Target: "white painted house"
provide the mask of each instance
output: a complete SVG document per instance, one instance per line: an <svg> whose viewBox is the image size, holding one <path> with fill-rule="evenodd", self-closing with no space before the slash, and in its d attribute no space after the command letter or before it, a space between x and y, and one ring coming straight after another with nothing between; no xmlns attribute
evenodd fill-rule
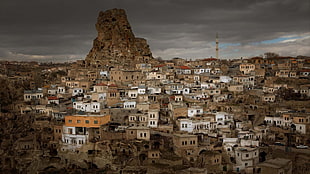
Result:
<svg viewBox="0 0 310 174"><path fill-rule="evenodd" d="M132 99L133 99L137 98L138 94L138 90L136 89L129 89L128 92L128 97Z"/></svg>
<svg viewBox="0 0 310 174"><path fill-rule="evenodd" d="M188 117L194 117L194 116L203 114L203 108L200 106L191 106L193 107L189 107L188 110Z"/></svg>
<svg viewBox="0 0 310 174"><path fill-rule="evenodd" d="M100 103L98 102L90 102L76 101L78 102L73 102L73 108L79 111L89 112L96 113L100 113Z"/></svg>
<svg viewBox="0 0 310 174"><path fill-rule="evenodd" d="M81 88L73 88L72 91L72 96L77 96L75 95L83 94L84 90Z"/></svg>
<svg viewBox="0 0 310 174"><path fill-rule="evenodd" d="M83 127L81 130L76 128L77 127L71 127L63 126L62 140L64 147L62 147L67 149L65 150L74 150L77 148L83 147L82 146L83 144L87 144L88 140L88 133L87 129L83 129Z"/></svg>
<svg viewBox="0 0 310 174"><path fill-rule="evenodd" d="M132 109L136 108L136 101L125 101L123 104L123 108L126 109Z"/></svg>
<svg viewBox="0 0 310 174"><path fill-rule="evenodd" d="M183 119L178 119L178 126L180 131L185 131L190 133L193 132L193 128L192 121L193 120L185 118Z"/></svg>

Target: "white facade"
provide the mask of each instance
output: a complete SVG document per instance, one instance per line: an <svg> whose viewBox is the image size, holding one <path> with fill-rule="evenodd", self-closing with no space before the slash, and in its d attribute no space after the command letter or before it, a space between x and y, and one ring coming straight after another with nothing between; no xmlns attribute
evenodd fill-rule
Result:
<svg viewBox="0 0 310 174"><path fill-rule="evenodd" d="M192 107L188 108L188 117L194 117L194 116L203 114L203 108L201 107Z"/></svg>
<svg viewBox="0 0 310 174"><path fill-rule="evenodd" d="M275 95L266 95L262 96L262 101L267 102L275 102Z"/></svg>
<svg viewBox="0 0 310 174"><path fill-rule="evenodd" d="M68 149L73 149L77 148L82 147L83 144L87 144L88 140L88 133L86 129L87 128L81 128L82 131L78 131L76 127L71 127L63 126L62 141L64 145L67 145Z"/></svg>
<svg viewBox="0 0 310 174"><path fill-rule="evenodd" d="M147 72L146 79L149 80L159 80L166 79L166 76L167 75L156 72L149 72L148 74Z"/></svg>
<svg viewBox="0 0 310 174"><path fill-rule="evenodd" d="M66 90L65 91L65 87L59 87L61 86L57 87L57 93L60 94L65 94Z"/></svg>
<svg viewBox="0 0 310 174"><path fill-rule="evenodd" d="M73 88L72 92L72 96L75 96L79 94L83 94L84 90L81 88Z"/></svg>
<svg viewBox="0 0 310 174"><path fill-rule="evenodd" d="M269 125L281 126L284 125L285 121L284 123L283 117L277 117L265 116L265 117L264 121Z"/></svg>
<svg viewBox="0 0 310 174"><path fill-rule="evenodd" d="M183 90L183 94L190 94L190 88L184 88Z"/></svg>
<svg viewBox="0 0 310 174"><path fill-rule="evenodd" d="M161 88L159 87L148 87L147 89L149 94L161 94Z"/></svg>
<svg viewBox="0 0 310 174"><path fill-rule="evenodd" d="M298 132L302 134L306 134L306 124L295 124L296 128L296 132Z"/></svg>
<svg viewBox="0 0 310 174"><path fill-rule="evenodd" d="M123 104L123 108L126 109L132 109L136 108L136 101L125 101Z"/></svg>
<svg viewBox="0 0 310 174"><path fill-rule="evenodd" d="M133 99L137 98L138 94L138 90L136 89L132 89L128 90L128 97Z"/></svg>
<svg viewBox="0 0 310 174"><path fill-rule="evenodd" d="M107 71L100 71L100 73L99 73L101 77L109 77L109 72Z"/></svg>
<svg viewBox="0 0 310 174"><path fill-rule="evenodd" d="M138 89L138 94L142 95L146 93L146 87L144 86L139 86Z"/></svg>
<svg viewBox="0 0 310 174"><path fill-rule="evenodd" d="M80 111L88 112L99 113L100 111L100 104L99 102L95 102L85 103L81 101L76 101L78 102L73 102L73 108Z"/></svg>
<svg viewBox="0 0 310 174"><path fill-rule="evenodd" d="M201 84L201 88L204 89L216 89L216 87L217 89L216 84L212 83L202 82Z"/></svg>
<svg viewBox="0 0 310 174"><path fill-rule="evenodd" d="M232 78L228 76L220 76L220 80L219 78L220 82L227 83L231 82L232 80Z"/></svg>
<svg viewBox="0 0 310 174"><path fill-rule="evenodd" d="M180 119L178 120L179 124L178 127L179 125L179 130L182 131L191 132L189 133L193 132L193 129L192 120L188 119Z"/></svg>
<svg viewBox="0 0 310 174"><path fill-rule="evenodd" d="M34 90L32 91L24 91L24 101L29 101L43 98L43 91L41 90Z"/></svg>
<svg viewBox="0 0 310 174"><path fill-rule="evenodd" d="M225 112L217 112L215 115L215 120L216 118L217 125L229 125L233 124L233 115L231 115Z"/></svg>
<svg viewBox="0 0 310 174"><path fill-rule="evenodd" d="M58 91L57 89L48 89L48 94L51 95L56 95Z"/></svg>

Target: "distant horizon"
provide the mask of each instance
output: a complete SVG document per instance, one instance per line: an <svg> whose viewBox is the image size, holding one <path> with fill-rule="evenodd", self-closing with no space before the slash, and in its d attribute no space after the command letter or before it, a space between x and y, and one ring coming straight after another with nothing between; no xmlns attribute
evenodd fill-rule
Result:
<svg viewBox="0 0 310 174"><path fill-rule="evenodd" d="M41 63L74 63L78 61L83 61L86 59L78 59L67 61L61 61L43 60L4 60L0 59L0 62L6 62L4 61L11 62L23 62L28 63L32 62ZM305 58L310 58L310 56L299 55L297 56L284 56L278 55L280 56L270 58L266 58L263 56L259 56L247 57L233 58L229 59L217 58L220 60L229 60L227 61L236 60L242 60L249 59L253 58L260 57L264 59L281 58L296 58L300 57ZM213 58L217 59L214 57L196 58L193 60L193 59L178 57L173 57L175 58L167 59L161 59L164 61L170 61L177 58L184 59L185 61L196 61L206 59ZM156 59L158 58L153 58Z"/></svg>

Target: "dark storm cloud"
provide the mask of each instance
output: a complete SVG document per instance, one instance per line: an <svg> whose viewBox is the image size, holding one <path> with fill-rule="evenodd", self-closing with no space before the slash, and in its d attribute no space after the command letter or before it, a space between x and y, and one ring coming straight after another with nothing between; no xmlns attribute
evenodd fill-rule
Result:
<svg viewBox="0 0 310 174"><path fill-rule="evenodd" d="M197 57L214 55L213 44L216 32L220 33L220 43L240 43L240 45L221 50L221 54L244 54L249 55L246 49L250 43L273 39L288 35L299 35L305 37L309 34L310 23L307 17L310 16L309 0L291 0L216 0L118 0L114 1L100 0L87 1L79 0L47 0L43 1L35 0L20 1L16 0L1 0L0 5L0 58L5 59L23 57L20 59L49 59L53 57L60 59L64 57L79 58L84 59L92 45L92 41L96 36L95 24L98 12L113 8L122 8L126 10L129 21L136 36L146 38L151 47L154 56L160 56L166 58L172 58L172 56L184 56ZM267 46L281 52L282 45ZM295 47L306 47L300 42L295 42ZM256 51L265 51L264 45L260 45ZM308 53L305 48L299 48L301 53Z"/></svg>

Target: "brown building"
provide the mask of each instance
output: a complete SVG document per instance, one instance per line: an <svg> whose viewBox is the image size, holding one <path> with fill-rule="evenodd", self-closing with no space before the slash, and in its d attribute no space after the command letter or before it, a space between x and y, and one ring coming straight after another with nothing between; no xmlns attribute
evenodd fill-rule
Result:
<svg viewBox="0 0 310 174"><path fill-rule="evenodd" d="M292 161L288 159L280 158L274 158L276 159L271 159L259 164L258 165L257 173L266 174L268 173L273 174L292 174Z"/></svg>

